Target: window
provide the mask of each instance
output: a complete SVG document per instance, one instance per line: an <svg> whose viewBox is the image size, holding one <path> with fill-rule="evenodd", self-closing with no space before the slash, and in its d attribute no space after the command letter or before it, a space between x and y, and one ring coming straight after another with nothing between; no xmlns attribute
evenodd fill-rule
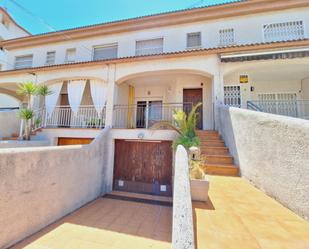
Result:
<svg viewBox="0 0 309 249"><path fill-rule="evenodd" d="M263 26L264 40L266 42L271 42L287 40L292 40L301 39L305 38L305 34L303 21L293 21L291 22L278 23L268 24Z"/></svg>
<svg viewBox="0 0 309 249"><path fill-rule="evenodd" d="M163 51L163 38L160 38L156 39L152 39L148 40L136 41L136 55L142 55L155 54L162 53Z"/></svg>
<svg viewBox="0 0 309 249"><path fill-rule="evenodd" d="M233 45L235 43L234 38L234 29L230 28L232 29L225 29L219 30L219 45L222 46L226 46Z"/></svg>
<svg viewBox="0 0 309 249"><path fill-rule="evenodd" d="M188 33L187 36L187 48L200 48L201 46L201 32L196 32L194 33Z"/></svg>
<svg viewBox="0 0 309 249"><path fill-rule="evenodd" d="M51 52L47 52L46 57L46 65L51 65L55 64L55 58L56 52L54 51L49 51Z"/></svg>
<svg viewBox="0 0 309 249"><path fill-rule="evenodd" d="M29 68L32 67L33 57L33 55L28 55L24 56L21 56L15 57L15 69Z"/></svg>
<svg viewBox="0 0 309 249"><path fill-rule="evenodd" d="M96 46L93 49L93 60L101 60L108 59L117 58L118 54L118 45L116 44L108 44L110 45Z"/></svg>
<svg viewBox="0 0 309 249"><path fill-rule="evenodd" d="M241 106L241 91L240 86L224 86L224 104L229 106L238 107L240 108Z"/></svg>
<svg viewBox="0 0 309 249"><path fill-rule="evenodd" d="M67 49L66 54L65 62L67 63L71 63L75 62L76 56L76 49L74 48L72 49Z"/></svg>

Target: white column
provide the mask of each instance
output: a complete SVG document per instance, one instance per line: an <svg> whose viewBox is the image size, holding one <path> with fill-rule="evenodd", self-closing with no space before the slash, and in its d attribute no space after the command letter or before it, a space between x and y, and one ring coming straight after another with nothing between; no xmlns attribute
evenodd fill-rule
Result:
<svg viewBox="0 0 309 249"><path fill-rule="evenodd" d="M218 73L214 75L213 80L213 108L214 116L213 114L214 120L214 128L217 129L218 129L218 122L217 107L220 105L224 104L224 85L223 76L219 73Z"/></svg>
<svg viewBox="0 0 309 249"><path fill-rule="evenodd" d="M112 127L113 123L113 112L114 104L115 86L115 73L116 73L115 69L115 65L114 64L112 65L108 65L108 73L107 84L108 82L107 89L107 93L106 110L105 127Z"/></svg>

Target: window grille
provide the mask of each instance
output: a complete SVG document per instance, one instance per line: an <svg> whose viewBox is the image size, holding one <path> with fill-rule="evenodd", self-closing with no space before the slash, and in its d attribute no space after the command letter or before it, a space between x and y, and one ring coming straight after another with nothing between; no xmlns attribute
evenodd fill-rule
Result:
<svg viewBox="0 0 309 249"><path fill-rule="evenodd" d="M305 33L303 21L294 21L290 22L278 23L268 24L263 26L264 36L264 41L267 42L272 42L288 40L294 40L301 39L305 38Z"/></svg>
<svg viewBox="0 0 309 249"><path fill-rule="evenodd" d="M219 45L222 46L226 46L233 45L235 43L234 36L234 29L230 28L232 29L225 29L219 30Z"/></svg>
<svg viewBox="0 0 309 249"><path fill-rule="evenodd" d="M224 104L229 106L238 107L240 108L241 106L241 95L240 86L224 86Z"/></svg>

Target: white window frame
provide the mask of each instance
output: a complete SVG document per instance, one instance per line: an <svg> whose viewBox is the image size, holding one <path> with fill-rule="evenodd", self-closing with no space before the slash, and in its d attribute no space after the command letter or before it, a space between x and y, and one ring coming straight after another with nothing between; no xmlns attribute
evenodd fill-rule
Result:
<svg viewBox="0 0 309 249"><path fill-rule="evenodd" d="M218 32L219 37L217 38L219 38L218 41L219 47L231 46L237 44L236 39L235 32L235 28L233 27L228 27L224 28L220 28ZM221 42L220 35L220 31L224 31L225 30L233 30L233 42L229 44L222 44Z"/></svg>
<svg viewBox="0 0 309 249"><path fill-rule="evenodd" d="M137 55L137 43L140 42L145 41L149 41L153 40L162 39L162 53L164 53L164 43L165 39L164 36L158 36L160 37L155 37L140 39L136 39L135 42L135 54L136 56L151 55L155 55L151 53L152 54L149 54Z"/></svg>
<svg viewBox="0 0 309 249"><path fill-rule="evenodd" d="M303 23L304 33L304 38L305 38L309 37L307 35L306 23L304 19L300 19L296 20L292 20L280 21L278 20L277 22L263 23L261 27L262 39L263 43L270 42L272 41L266 41L265 39L264 30L264 26L272 25L276 24L285 23L301 21ZM274 42L276 42L275 40Z"/></svg>
<svg viewBox="0 0 309 249"><path fill-rule="evenodd" d="M15 56L15 60L14 67L16 69L31 68L33 65L33 54L26 54L28 55L23 55ZM16 67L17 59L17 58L26 57L30 57L31 56L32 57L31 61L31 65L26 67Z"/></svg>
<svg viewBox="0 0 309 249"><path fill-rule="evenodd" d="M65 62L66 63L72 63L76 62L76 58L77 50L76 48L68 48L67 50L66 48ZM74 51L75 51L75 56L74 61L68 61L68 51L71 51L69 50Z"/></svg>
<svg viewBox="0 0 309 249"><path fill-rule="evenodd" d="M94 45L92 49L92 59L94 62L94 57L95 49L98 48L104 48L113 47L117 47L117 53L115 58L118 58L118 54L119 50L118 43L107 43L109 44Z"/></svg>
<svg viewBox="0 0 309 249"><path fill-rule="evenodd" d="M194 32L190 32L186 34L186 49L198 49L202 47L202 33L201 31L198 31ZM190 35L194 34L192 35L196 34L200 34L200 45L196 46L188 46L188 39L189 35Z"/></svg>
<svg viewBox="0 0 309 249"><path fill-rule="evenodd" d="M56 60L56 51L47 51L46 54L46 58L45 65L54 65ZM54 53L54 58L53 62L49 63L48 60L48 54L50 53Z"/></svg>

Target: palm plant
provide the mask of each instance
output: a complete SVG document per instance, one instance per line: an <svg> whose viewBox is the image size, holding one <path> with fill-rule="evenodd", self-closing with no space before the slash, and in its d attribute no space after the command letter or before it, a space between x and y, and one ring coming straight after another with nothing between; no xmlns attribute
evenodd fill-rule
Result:
<svg viewBox="0 0 309 249"><path fill-rule="evenodd" d="M52 94L53 93L49 88L47 85L41 85L37 87L36 91L36 95L42 96L44 98L43 105L44 105L43 108L45 107L45 97Z"/></svg>
<svg viewBox="0 0 309 249"><path fill-rule="evenodd" d="M31 106L31 100L32 96L37 94L37 89L38 89L37 85L36 85L32 82L27 82L19 84L19 87L17 91L17 94L21 96L25 96L27 98L28 108L29 110Z"/></svg>
<svg viewBox="0 0 309 249"><path fill-rule="evenodd" d="M171 128L172 129L176 131L179 135L177 139L173 141L173 148L176 149L178 145L182 145L187 149L188 149L193 146L198 146L200 145L200 141L195 132L197 120L199 114L197 110L202 104L203 103L198 103L198 104L192 107L192 109L188 115L182 110L174 111L173 117L175 124L175 125L167 121L161 121L154 124L151 128L152 129L157 129L162 127L162 126Z"/></svg>
<svg viewBox="0 0 309 249"><path fill-rule="evenodd" d="M20 119L25 120L25 138L26 140L30 140L31 130L30 128L31 126L30 122L34 116L34 112L30 109L26 108L22 108L18 113L19 118L22 118Z"/></svg>

